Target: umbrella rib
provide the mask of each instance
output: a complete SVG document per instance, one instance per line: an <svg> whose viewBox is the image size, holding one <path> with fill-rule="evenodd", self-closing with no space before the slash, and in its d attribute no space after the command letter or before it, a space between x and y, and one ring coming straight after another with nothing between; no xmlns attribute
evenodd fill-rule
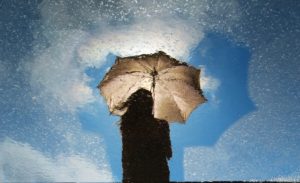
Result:
<svg viewBox="0 0 300 183"><path fill-rule="evenodd" d="M169 71L170 70L177 67L178 66L173 66L168 68L167 68L161 71L160 71L159 75L162 75L168 73Z"/></svg>
<svg viewBox="0 0 300 183"><path fill-rule="evenodd" d="M159 65L159 58L161 57L158 56L156 61L156 65L155 65L154 69L157 70Z"/></svg>
<svg viewBox="0 0 300 183"><path fill-rule="evenodd" d="M127 75L134 76L145 77L149 78L151 77L145 74L148 74L140 71L130 71L132 72L127 72L123 74L121 74L117 77L121 76L125 76ZM111 80L116 79L114 78L109 78L111 79L106 79L108 80L104 82L107 82Z"/></svg>
<svg viewBox="0 0 300 183"><path fill-rule="evenodd" d="M129 74L129 75L134 76L148 77L150 78L151 77L144 74L148 74L143 72L137 71L130 71L132 72L127 72L121 76L123 76Z"/></svg>
<svg viewBox="0 0 300 183"><path fill-rule="evenodd" d="M139 63L142 67L148 71L148 72L152 70L151 68L143 64L139 61L136 62Z"/></svg>
<svg viewBox="0 0 300 183"><path fill-rule="evenodd" d="M152 76L153 82L150 90L152 90L152 93L153 103L155 103L155 91L154 93L156 81L155 76ZM157 71L159 64L159 58L161 57L158 56L156 61L156 65L154 67L154 71Z"/></svg>
<svg viewBox="0 0 300 183"><path fill-rule="evenodd" d="M155 91L154 93L155 87L155 81L156 81L154 77L152 75L152 80L153 78L152 82L153 82L151 86L150 91L152 93L153 103L155 103Z"/></svg>
<svg viewBox="0 0 300 183"><path fill-rule="evenodd" d="M162 82L162 80L171 81L177 81L185 83L189 85L191 85L191 83L190 83L185 80L177 78L167 78L165 79L160 79ZM197 90L196 87L195 89ZM193 86L193 88L194 88L194 87Z"/></svg>
<svg viewBox="0 0 300 183"><path fill-rule="evenodd" d="M181 67L183 67L189 69L189 67L185 65L176 65L169 67L159 72L159 75L163 75L167 73L172 69L175 69L180 66Z"/></svg>

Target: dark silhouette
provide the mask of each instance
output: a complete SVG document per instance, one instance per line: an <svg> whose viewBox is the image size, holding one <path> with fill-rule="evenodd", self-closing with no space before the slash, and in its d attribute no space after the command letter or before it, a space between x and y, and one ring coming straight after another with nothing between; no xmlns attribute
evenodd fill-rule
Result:
<svg viewBox="0 0 300 183"><path fill-rule="evenodd" d="M127 112L121 117L121 130L123 147L122 154L123 182L168 182L170 174L167 160L172 157L172 153L169 129L169 125L167 121L155 119L152 114L153 100L150 92L144 89L140 89L129 98L126 104L128 108Z"/></svg>

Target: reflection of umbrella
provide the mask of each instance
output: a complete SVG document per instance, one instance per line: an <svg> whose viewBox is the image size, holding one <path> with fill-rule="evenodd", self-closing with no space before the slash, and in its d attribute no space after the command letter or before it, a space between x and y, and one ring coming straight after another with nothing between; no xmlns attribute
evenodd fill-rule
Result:
<svg viewBox="0 0 300 183"><path fill-rule="evenodd" d="M170 121L175 121L184 122L192 111L201 103L205 102L205 99L202 94L199 81L200 70L178 61L170 57L163 52L159 52L151 55L143 55L131 57L117 58L115 65L110 70L106 75L103 80L98 86L107 102L111 113L118 115L123 115L127 110L126 101L133 93L142 88L151 92L154 101L153 114L155 118Z"/></svg>

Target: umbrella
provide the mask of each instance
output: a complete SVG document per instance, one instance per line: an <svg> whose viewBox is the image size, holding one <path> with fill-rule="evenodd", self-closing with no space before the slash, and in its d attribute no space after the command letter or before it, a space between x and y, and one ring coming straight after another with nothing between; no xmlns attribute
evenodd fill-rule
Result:
<svg viewBox="0 0 300 183"><path fill-rule="evenodd" d="M200 74L200 70L172 58L163 52L160 52L152 54L147 54L123 58L117 57L116 62L106 74L104 78L98 86L108 105L111 113L113 114L122 116L127 110L126 100L139 89L145 89L151 92L153 100L153 110L152 112L155 118L168 121L169 122L175 121L182 122L186 121L191 112L200 104L205 102L206 100L202 93L199 80Z"/></svg>

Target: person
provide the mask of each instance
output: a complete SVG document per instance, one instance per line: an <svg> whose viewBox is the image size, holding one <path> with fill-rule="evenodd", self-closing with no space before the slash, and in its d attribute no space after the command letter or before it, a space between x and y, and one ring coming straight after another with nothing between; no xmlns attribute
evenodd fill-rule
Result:
<svg viewBox="0 0 300 183"><path fill-rule="evenodd" d="M168 182L170 174L168 165L168 161L172 156L169 125L167 121L155 119L152 113L153 105L153 99L151 95L151 92L144 89L140 89L129 97L126 103L127 111L121 118L121 124L120 128L121 132L123 145L122 154L123 182Z"/></svg>

